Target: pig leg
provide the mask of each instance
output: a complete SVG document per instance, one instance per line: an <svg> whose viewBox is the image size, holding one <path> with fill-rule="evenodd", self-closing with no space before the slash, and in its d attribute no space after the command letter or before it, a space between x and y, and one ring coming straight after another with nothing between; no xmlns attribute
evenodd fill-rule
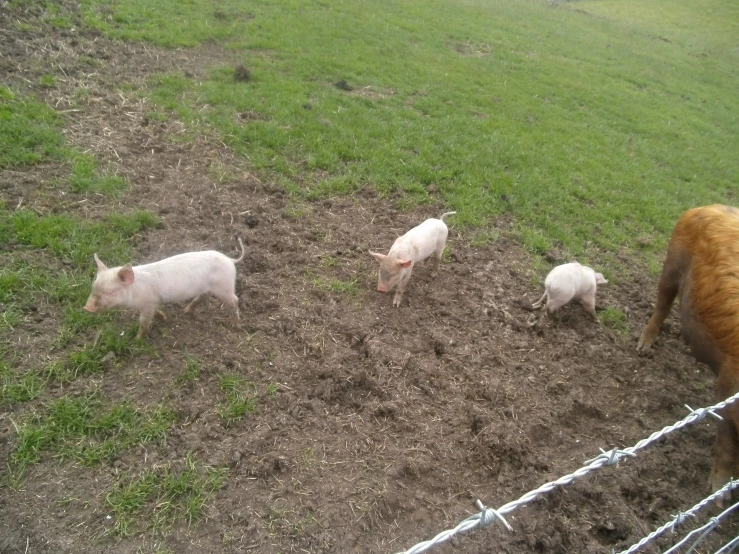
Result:
<svg viewBox="0 0 739 554"><path fill-rule="evenodd" d="M595 310L595 289L587 293L581 298L581 302L585 308L592 317L597 320L597 316Z"/></svg>
<svg viewBox="0 0 739 554"><path fill-rule="evenodd" d="M204 300L205 296L206 295L202 294L197 296L188 304L189 305L185 308L184 313L188 314L192 313L192 312L198 304L199 304Z"/></svg>
<svg viewBox="0 0 739 554"><path fill-rule="evenodd" d="M213 295L224 303L231 313L235 325L239 319L238 298L233 292L229 291L222 291L217 294Z"/></svg>
<svg viewBox="0 0 739 554"><path fill-rule="evenodd" d="M146 334L150 327L153 319L157 311L157 306L153 306L152 308L141 311L139 319L139 326L138 331L136 335L136 340L140 339Z"/></svg>
<svg viewBox="0 0 739 554"><path fill-rule="evenodd" d="M717 422L717 434L715 446L715 457L714 464L710 479L710 485L713 493L723 487L733 476L736 463L736 457L739 452L739 446L736 434L736 430L732 422L725 420Z"/></svg>
<svg viewBox="0 0 739 554"><path fill-rule="evenodd" d="M643 330L637 344L637 351L649 351L659 332L664 321L669 313L674 300L678 293L682 275L681 266L685 264L686 256L675 248L669 248L658 286L657 300L654 311L648 323Z"/></svg>
<svg viewBox="0 0 739 554"><path fill-rule="evenodd" d="M431 276L433 277L437 275L439 269L443 251L443 246L442 249L435 251L432 255L431 259L432 265Z"/></svg>
<svg viewBox="0 0 739 554"><path fill-rule="evenodd" d="M408 282L411 276L412 266L407 269L407 270L400 280L397 286L396 293L394 297L393 306L395 307L399 307L401 303L403 293Z"/></svg>
<svg viewBox="0 0 739 554"><path fill-rule="evenodd" d="M239 319L238 298L234 293L229 301L223 301L229 308L231 312L234 323L235 325Z"/></svg>
<svg viewBox="0 0 739 554"><path fill-rule="evenodd" d="M738 476L735 472L739 458L739 438L738 434L739 420L739 406L733 403L720 412L722 419L718 422L714 465L710 480L712 492L718 490L732 478ZM739 390L739 368L736 363L729 359L720 367L717 388L717 398L722 399L727 398Z"/></svg>
<svg viewBox="0 0 739 554"><path fill-rule="evenodd" d="M540 299L536 302L532 304L532 308L537 309L541 307L547 297L547 293L545 292Z"/></svg>

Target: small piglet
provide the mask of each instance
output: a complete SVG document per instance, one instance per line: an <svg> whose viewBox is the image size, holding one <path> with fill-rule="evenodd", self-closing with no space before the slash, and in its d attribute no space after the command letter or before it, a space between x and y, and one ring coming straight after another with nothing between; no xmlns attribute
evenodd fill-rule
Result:
<svg viewBox="0 0 739 554"><path fill-rule="evenodd" d="M387 292L397 285L397 288L393 303L394 308L400 306L403 293L408 282L414 265L428 258L433 255L433 263L432 276L437 272L448 234L448 229L443 220L446 216L456 214L456 212L447 212L442 215L440 219L431 218L418 225L396 240L387 255L370 251L370 254L376 258L380 265L379 269L377 291L382 292Z"/></svg>
<svg viewBox="0 0 739 554"><path fill-rule="evenodd" d="M216 251L205 251L184 253L152 263L133 267L129 264L121 267L107 268L94 253L94 259L97 265L97 274L92 286L92 291L84 307L86 311L93 313L111 308L131 309L140 313L139 326L136 339L141 338L148 330L160 304L192 300L184 311L189 314L199 302L208 294L216 297L230 308L235 322L239 318L238 298L235 294L236 264L244 259L245 253L243 243L239 237L241 252L240 258L234 259Z"/></svg>
<svg viewBox="0 0 739 554"><path fill-rule="evenodd" d="M579 299L589 313L595 317L595 297L597 284L604 284L608 282L601 273L597 273L589 267L573 262L555 267L548 275L545 280L545 292L539 301L533 304L533 308L540 308L546 298L548 299L546 304L547 310L551 313L574 299Z"/></svg>

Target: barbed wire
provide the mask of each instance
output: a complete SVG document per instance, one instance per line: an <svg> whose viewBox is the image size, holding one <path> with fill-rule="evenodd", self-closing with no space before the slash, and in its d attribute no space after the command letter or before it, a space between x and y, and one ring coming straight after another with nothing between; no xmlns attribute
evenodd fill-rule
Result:
<svg viewBox="0 0 739 554"><path fill-rule="evenodd" d="M730 480L726 485L703 500L685 512L678 513L672 520L666 523L627 549L616 554L631 554L669 529L674 532L676 527L685 521L688 517L692 517L701 509L715 500L721 498L721 496L739 486L739 480Z"/></svg>
<svg viewBox="0 0 739 554"><path fill-rule="evenodd" d="M508 503L497 509L486 508L479 499L476 504L480 512L472 515L461 522L456 527L441 532L431 539L417 544L409 549L397 554L419 554L425 552L435 546L449 540L459 533L465 532L479 527L484 528L499 520L512 532L512 529L503 516L532 501L540 495L563 485L569 484L576 479L604 466L617 464L620 459L627 456L633 457L637 451L658 440L664 436L681 428L703 419L708 415L722 419L715 411L722 409L739 398L739 392L732 396L712 406L695 410L686 405L690 412L684 419L653 433L648 437L637 442L634 446L623 449L615 448L609 451L601 449L601 454L590 460L586 461L584 466L570 474L565 475L554 481L548 482L533 490L528 492L516 500Z"/></svg>
<svg viewBox="0 0 739 554"><path fill-rule="evenodd" d="M722 512L717 516L710 518L708 522L702 526L688 533L684 538L662 554L670 554L674 552L689 540L692 535L703 532L685 554L688 554L694 550L708 535L718 524L721 519L722 518L739 506L739 501Z"/></svg>
<svg viewBox="0 0 739 554"><path fill-rule="evenodd" d="M739 547L739 535L733 539L723 546L717 551L713 554L721 554L725 553L729 554L734 551L735 547Z"/></svg>

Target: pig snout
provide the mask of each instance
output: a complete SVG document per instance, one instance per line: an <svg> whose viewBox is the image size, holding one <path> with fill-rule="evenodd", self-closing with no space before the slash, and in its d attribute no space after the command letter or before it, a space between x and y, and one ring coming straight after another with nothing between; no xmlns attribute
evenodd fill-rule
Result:
<svg viewBox="0 0 739 554"><path fill-rule="evenodd" d="M386 293L388 290L387 284L385 283L380 283L382 284L378 284L377 289L378 292Z"/></svg>
<svg viewBox="0 0 739 554"><path fill-rule="evenodd" d="M83 308L86 311L90 313L95 313L97 310L95 304L93 300L88 300L88 301Z"/></svg>

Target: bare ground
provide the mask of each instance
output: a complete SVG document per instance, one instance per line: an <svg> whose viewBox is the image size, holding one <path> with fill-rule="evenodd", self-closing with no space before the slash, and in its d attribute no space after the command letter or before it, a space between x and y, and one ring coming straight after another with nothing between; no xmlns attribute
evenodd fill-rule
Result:
<svg viewBox="0 0 739 554"><path fill-rule="evenodd" d="M65 115L67 139L128 179L131 187L122 199L76 195L47 185L65 170L51 164L0 172L0 196L10 207L22 203L44 213L61 210L96 220L106 213L140 208L158 215L163 226L136 238L137 262L142 263L189 250L213 248L236 256L236 236L243 237L249 253L239 268L238 285L242 322L236 329L216 301L207 301L191 317L170 305L166 321L156 321L149 338L157 354L143 354L113 365L105 374L77 380L69 387L51 385L38 400L0 414L0 458L4 467L16 443L12 423L46 400L94 385L110 400L128 399L142 407L164 402L176 409L177 423L164 444L133 448L104 467L82 468L44 456L20 490L0 489L0 552L115 553L169 549L174 552L396 552L437 534L475 511L476 498L495 508L550 480L572 472L603 449L629 445L686 415L684 404L703 406L713 402L713 377L705 367L697 365L679 341L677 319L669 319L653 357L637 357L634 342L650 311L656 280L637 270L598 290L598 308L617 307L629 315L631 333L620 334L592 321L579 305L566 306L557 320L527 308L538 296L530 257L508 234L509 220L495 223L501 239L482 247L472 247L475 232L450 225L449 256L435 280L423 264L415 271L401 309L392 309L392 297L375 292L375 263L366 251L387 249L395 237L422 220L454 207L440 204L404 212L369 188L353 196L302 203L252 173L247 164L206 133L182 141L184 125L173 117L166 122L150 121L146 115L154 107L135 93L150 76L170 70L203 76L210 66L233 63L217 46L171 52L144 45L111 41L85 30L18 31L14 22L34 14L1 10L0 73L5 81L35 93ZM706 495L715 430L711 422L701 422L646 449L640 455L546 494L510 515L511 534L499 525L467 534L433 551L475 553L608 552L625 548ZM103 494L114 481L158 464L178 464L191 452L210 466L230 468L227 484L209 502L204 518L190 526L181 522L168 535L98 536L109 524ZM257 411L227 427L216 414L219 373L242 374L261 392L278 383L277 395L259 394ZM48 355L59 324L53 306L45 306L19 326L17 359L31 363ZM189 388L174 384L188 355L202 363L201 377ZM737 533L731 522L714 535L705 551ZM45 73L57 76L51 90L35 85ZM333 292L331 282L356 283L349 291ZM132 314L119 315L122 330L135 323ZM90 93L72 99L81 87Z"/></svg>

